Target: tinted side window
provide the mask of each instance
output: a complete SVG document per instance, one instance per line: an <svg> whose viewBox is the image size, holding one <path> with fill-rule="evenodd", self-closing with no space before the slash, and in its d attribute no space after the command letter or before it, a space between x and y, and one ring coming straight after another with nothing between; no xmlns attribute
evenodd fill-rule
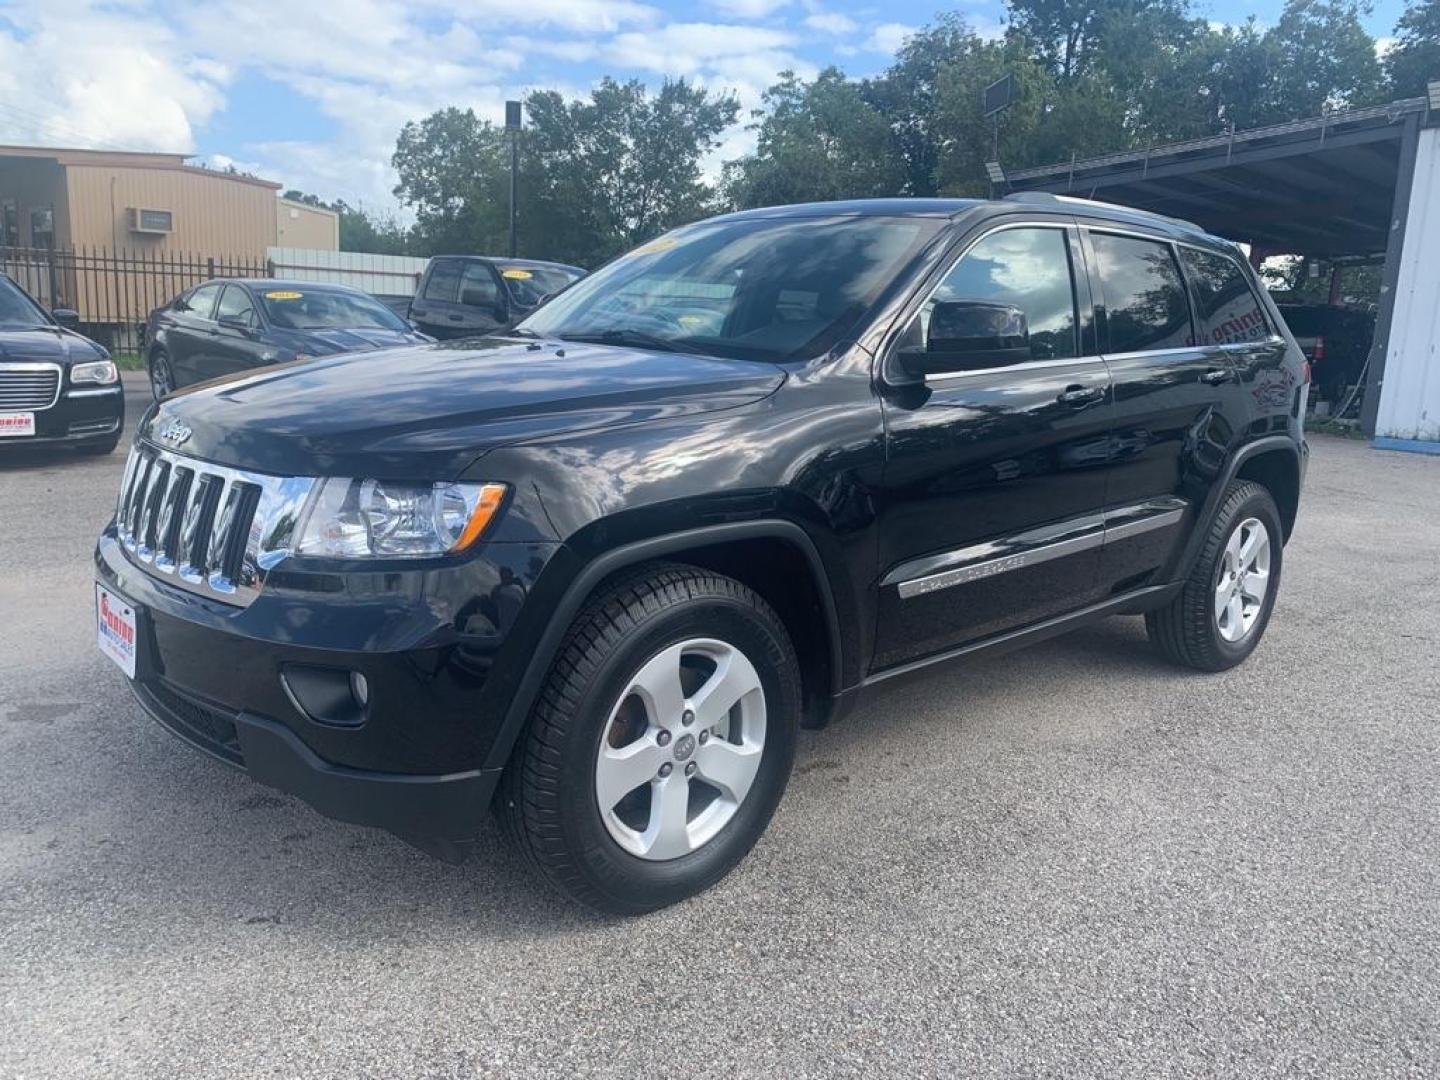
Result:
<svg viewBox="0 0 1440 1080"><path fill-rule="evenodd" d="M921 314L922 331L928 328L929 310L935 301L975 300L1007 304L1020 309L1027 317L1030 349L1033 360L1076 357L1076 315L1074 291L1066 234L1061 228L1008 228L991 234L978 241L951 270Z"/></svg>
<svg viewBox="0 0 1440 1080"><path fill-rule="evenodd" d="M1260 301L1241 269L1232 258L1187 247L1181 247L1181 258L1195 293L1201 342L1205 344L1225 344L1265 340L1270 335L1270 329Z"/></svg>
<svg viewBox="0 0 1440 1080"><path fill-rule="evenodd" d="M431 263L424 291L424 299L439 302L455 302L457 297L462 264L455 260L435 260Z"/></svg>
<svg viewBox="0 0 1440 1080"><path fill-rule="evenodd" d="M493 273L488 265L477 263L470 263L465 266L460 279L459 304L489 310L495 309L499 299L499 290Z"/></svg>
<svg viewBox="0 0 1440 1080"><path fill-rule="evenodd" d="M239 318L248 326L252 327L256 325L256 317L253 301L248 291L241 286L229 285L225 289L214 315L216 320L226 317Z"/></svg>
<svg viewBox="0 0 1440 1080"><path fill-rule="evenodd" d="M213 310L218 296L221 290L221 284L207 284L195 289L189 296L186 303L190 314L201 319L213 319Z"/></svg>
<svg viewBox="0 0 1440 1080"><path fill-rule="evenodd" d="M1108 326L1108 351L1120 353L1178 348L1193 345L1189 307L1183 283L1170 246L1166 243L1094 232L1092 240L1097 259L1099 280L1106 307Z"/></svg>

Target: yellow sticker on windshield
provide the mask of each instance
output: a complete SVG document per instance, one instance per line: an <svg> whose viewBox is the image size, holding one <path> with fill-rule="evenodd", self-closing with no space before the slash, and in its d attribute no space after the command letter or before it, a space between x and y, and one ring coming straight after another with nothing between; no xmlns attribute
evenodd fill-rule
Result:
<svg viewBox="0 0 1440 1080"><path fill-rule="evenodd" d="M268 292L264 294L265 299L272 300L295 300L303 297L303 293L297 291L281 290L277 290Z"/></svg>
<svg viewBox="0 0 1440 1080"><path fill-rule="evenodd" d="M502 277L515 280L530 280L533 276L532 272L523 269L513 268L507 268L502 271Z"/></svg>
<svg viewBox="0 0 1440 1080"><path fill-rule="evenodd" d="M669 237L660 237L632 250L629 254L633 256L656 254L670 249L678 245L679 240Z"/></svg>

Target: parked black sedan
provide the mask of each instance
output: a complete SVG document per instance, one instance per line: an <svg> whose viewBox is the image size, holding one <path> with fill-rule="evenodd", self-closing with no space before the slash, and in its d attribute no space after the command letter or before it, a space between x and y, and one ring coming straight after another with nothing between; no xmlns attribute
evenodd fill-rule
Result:
<svg viewBox="0 0 1440 1080"><path fill-rule="evenodd" d="M481 336L525 318L543 302L585 276L586 271L574 266L534 260L504 259L482 256L438 256L431 258L408 309L409 318L421 330L439 340Z"/></svg>
<svg viewBox="0 0 1440 1080"><path fill-rule="evenodd" d="M57 309L52 315L7 276L0 273L0 446L43 444L69 444L86 451L109 453L116 447L124 420L124 393L116 367L103 347L68 327L79 320L75 311Z"/></svg>
<svg viewBox="0 0 1440 1080"><path fill-rule="evenodd" d="M206 282L182 294L150 315L146 333L146 359L153 393L157 400L181 387L249 369L342 352L357 352L432 340L370 295L345 286L264 279L229 279Z"/></svg>

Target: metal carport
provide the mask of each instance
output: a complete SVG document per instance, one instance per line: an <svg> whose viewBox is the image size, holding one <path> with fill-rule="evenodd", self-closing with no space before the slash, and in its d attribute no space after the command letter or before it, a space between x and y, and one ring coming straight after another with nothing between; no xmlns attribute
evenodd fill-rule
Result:
<svg viewBox="0 0 1440 1080"><path fill-rule="evenodd" d="M1435 441L1440 450L1440 357L1435 356L1433 317L1440 308L1440 257L1427 236L1417 236L1404 259L1408 219L1440 202L1440 139L1425 99L1418 98L1245 131L1006 173L1012 190L1037 190L1106 200L1183 218L1265 254L1294 254L1328 258L1371 257L1384 258L1380 306L1370 353L1362 427L1367 435L1377 434L1377 416L1397 415L1379 423L1381 434L1399 434L1403 441ZM1414 415L1381 408L1387 369L1394 375L1405 367L1407 386L1418 372L1422 394ZM1440 208L1423 215L1426 234L1440 227ZM1429 313L1431 330L1411 324Z"/></svg>

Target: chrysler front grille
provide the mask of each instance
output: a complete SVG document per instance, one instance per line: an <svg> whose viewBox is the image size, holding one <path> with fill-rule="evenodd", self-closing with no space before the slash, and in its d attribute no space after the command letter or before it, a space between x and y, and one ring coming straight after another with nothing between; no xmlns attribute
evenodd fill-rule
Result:
<svg viewBox="0 0 1440 1080"><path fill-rule="evenodd" d="M0 412L21 411L42 411L53 406L58 399L61 381L61 369L58 364L37 362L31 363L0 362Z"/></svg>
<svg viewBox="0 0 1440 1080"><path fill-rule="evenodd" d="M294 528L314 482L311 478L284 478L219 466L137 443L129 455L115 516L118 536L129 557L144 569L191 592L243 607L257 595L266 573L288 554Z"/></svg>

